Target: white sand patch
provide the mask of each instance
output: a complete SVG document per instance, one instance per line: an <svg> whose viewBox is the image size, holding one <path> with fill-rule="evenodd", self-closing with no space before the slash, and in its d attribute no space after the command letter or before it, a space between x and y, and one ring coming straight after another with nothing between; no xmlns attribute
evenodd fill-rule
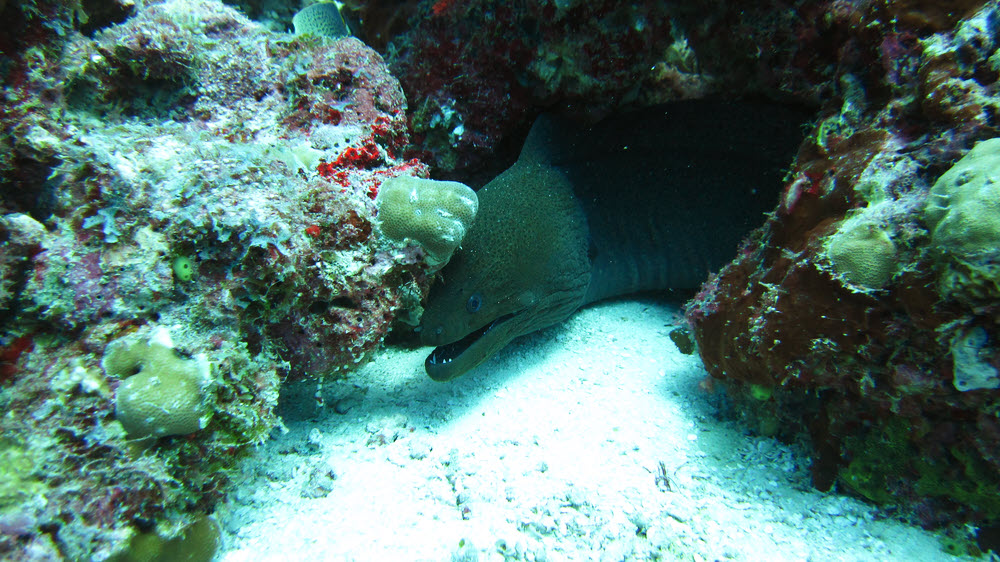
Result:
<svg viewBox="0 0 1000 562"><path fill-rule="evenodd" d="M519 340L487 364L451 384L428 380L421 367L428 350L389 349L347 379L322 385L318 406L316 382L287 387L281 413L288 430L260 448L243 466L245 478L220 516L228 542L219 559L227 562L297 560L417 561L572 560L826 560L948 560L935 535L885 516L876 508L846 496L812 490L805 453L771 439L753 436L735 421L720 418L718 399L698 387L706 374L696 356L682 355L666 335L679 319L676 307L653 300L608 302L583 310L565 324Z"/></svg>

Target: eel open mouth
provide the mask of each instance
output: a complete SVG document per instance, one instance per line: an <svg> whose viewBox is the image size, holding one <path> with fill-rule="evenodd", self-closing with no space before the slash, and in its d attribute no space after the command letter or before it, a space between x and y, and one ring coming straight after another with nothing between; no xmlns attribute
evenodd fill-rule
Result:
<svg viewBox="0 0 1000 562"><path fill-rule="evenodd" d="M425 360L425 369L434 380L448 380L457 374L452 367L453 362L461 358L465 353L490 332L498 326L514 317L516 313L510 313L499 317L481 328L472 332L459 340L451 343L436 347ZM475 360L475 364L462 368L461 373L478 364L479 360ZM484 359L489 353L483 353Z"/></svg>

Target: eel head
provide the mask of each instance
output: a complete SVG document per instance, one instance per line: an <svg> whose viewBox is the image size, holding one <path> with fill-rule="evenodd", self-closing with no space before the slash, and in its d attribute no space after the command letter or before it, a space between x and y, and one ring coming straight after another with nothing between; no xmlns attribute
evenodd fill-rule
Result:
<svg viewBox="0 0 1000 562"><path fill-rule="evenodd" d="M590 278L587 229L583 212L563 174L554 168L516 164L479 191L480 211L461 247L442 271L442 278L433 286L422 318L420 330L422 343L436 347L425 361L426 371L433 380L449 380L476 367L517 337L562 321L582 304Z"/></svg>

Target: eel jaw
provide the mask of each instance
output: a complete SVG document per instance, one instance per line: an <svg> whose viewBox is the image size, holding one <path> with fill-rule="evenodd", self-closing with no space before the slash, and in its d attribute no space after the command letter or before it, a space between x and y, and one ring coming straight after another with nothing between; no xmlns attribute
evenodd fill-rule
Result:
<svg viewBox="0 0 1000 562"><path fill-rule="evenodd" d="M483 327L476 330L454 342L436 347L428 356L425 361L425 370L432 380L441 382L450 380L479 365L504 346L510 341L509 331L496 329L515 317L518 313L510 313L499 317Z"/></svg>

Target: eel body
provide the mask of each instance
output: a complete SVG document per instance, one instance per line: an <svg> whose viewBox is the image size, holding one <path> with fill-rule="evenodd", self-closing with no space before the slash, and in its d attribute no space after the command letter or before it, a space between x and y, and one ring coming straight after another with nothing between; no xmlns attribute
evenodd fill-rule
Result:
<svg viewBox="0 0 1000 562"><path fill-rule="evenodd" d="M783 167L789 165L801 137L802 111L764 103L691 101L665 105L615 117L584 129L547 115L535 122L516 163L478 191L480 207L477 219L432 290L419 327L422 343L436 347L424 362L427 373L435 380L448 380L473 369L517 337L560 322L582 306L602 299L647 290L698 287L708 275L734 257L739 243L775 207L783 178Z"/></svg>

